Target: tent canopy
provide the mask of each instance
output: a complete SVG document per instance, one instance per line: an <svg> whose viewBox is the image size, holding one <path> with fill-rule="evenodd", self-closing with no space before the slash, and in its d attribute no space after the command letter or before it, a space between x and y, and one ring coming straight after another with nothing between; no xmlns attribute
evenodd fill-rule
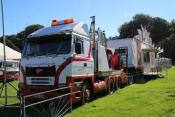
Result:
<svg viewBox="0 0 175 117"><path fill-rule="evenodd" d="M21 59L21 53L18 52L7 46L6 46L5 50L6 48L6 59L8 60ZM4 50L3 45L4 44L0 43L0 60L3 60L4 58Z"/></svg>

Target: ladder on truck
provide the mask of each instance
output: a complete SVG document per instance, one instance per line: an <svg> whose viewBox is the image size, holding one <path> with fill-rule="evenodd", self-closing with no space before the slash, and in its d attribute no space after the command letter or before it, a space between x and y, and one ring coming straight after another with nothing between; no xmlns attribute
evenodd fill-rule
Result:
<svg viewBox="0 0 175 117"><path fill-rule="evenodd" d="M119 47L119 49L117 50L119 54L120 58L120 59L122 62L122 63L124 66L127 72L128 70L128 47Z"/></svg>

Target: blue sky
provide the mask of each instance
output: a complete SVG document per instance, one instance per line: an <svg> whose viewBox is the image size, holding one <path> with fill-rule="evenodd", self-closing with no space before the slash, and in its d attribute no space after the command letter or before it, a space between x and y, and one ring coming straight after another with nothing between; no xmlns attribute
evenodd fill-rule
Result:
<svg viewBox="0 0 175 117"><path fill-rule="evenodd" d="M86 22L89 26L90 22L90 16L95 15L96 17L96 22L97 26L106 31L108 37L118 35L118 28L125 22L131 20L134 15L138 13L143 13L148 14L152 16L162 17L169 21L175 18L175 0L4 0L5 22L5 32L7 35L11 34L15 34L20 31L24 29L27 25L36 24L41 24L45 26L50 26L51 20L56 19L60 20L71 17L75 18L76 21L81 21ZM0 35L2 35L2 24L0 21Z"/></svg>

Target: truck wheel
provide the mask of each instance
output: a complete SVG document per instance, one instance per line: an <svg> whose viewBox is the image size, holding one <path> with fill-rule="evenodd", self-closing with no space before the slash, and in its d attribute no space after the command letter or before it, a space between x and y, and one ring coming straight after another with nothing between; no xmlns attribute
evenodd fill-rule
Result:
<svg viewBox="0 0 175 117"><path fill-rule="evenodd" d="M114 92L114 88L115 90L114 86L114 82L111 78L108 80L107 93L109 94L113 94Z"/></svg>
<svg viewBox="0 0 175 117"><path fill-rule="evenodd" d="M122 85L121 77L120 76L117 80L118 85L117 83L118 86L118 89L121 89Z"/></svg>
<svg viewBox="0 0 175 117"><path fill-rule="evenodd" d="M91 91L89 83L85 83L82 88L81 101L82 104L86 104L86 103L90 102L91 98Z"/></svg>

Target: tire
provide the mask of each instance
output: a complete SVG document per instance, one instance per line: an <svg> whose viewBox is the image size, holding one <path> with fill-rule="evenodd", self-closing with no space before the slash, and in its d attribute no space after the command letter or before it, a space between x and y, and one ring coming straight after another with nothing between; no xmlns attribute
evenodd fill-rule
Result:
<svg viewBox="0 0 175 117"><path fill-rule="evenodd" d="M107 88L107 94L113 94L115 90L115 87L113 79L110 78L108 81Z"/></svg>
<svg viewBox="0 0 175 117"><path fill-rule="evenodd" d="M91 91L92 93L89 83L85 83L82 87L81 99L81 103L84 104L86 104L91 101L92 97L92 95Z"/></svg>

